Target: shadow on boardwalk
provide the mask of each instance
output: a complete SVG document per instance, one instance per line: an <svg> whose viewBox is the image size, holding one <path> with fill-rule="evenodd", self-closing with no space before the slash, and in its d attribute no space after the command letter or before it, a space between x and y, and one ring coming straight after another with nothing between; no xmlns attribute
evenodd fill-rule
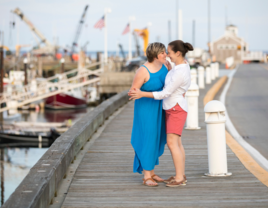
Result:
<svg viewBox="0 0 268 208"><path fill-rule="evenodd" d="M116 116L106 127L99 137L90 148L85 155L75 174L62 207L66 208L95 207L204 207L268 207L268 188L256 179L240 162L231 150L227 147L228 166L228 170L234 174L230 177L218 178L205 177L204 173L208 172L208 163L206 133L206 129L204 121L203 102L203 98L206 92L212 85L207 85L205 90L200 90L199 103L199 123L201 130L192 131L190 130L184 130L182 139L186 153L186 173L188 180L187 186L175 188L167 188L164 184L160 183L158 187L147 187L142 184L142 175L132 173L132 166L134 154L133 149L130 143L133 115L134 102L128 103L121 113ZM174 174L174 168L171 156L167 146L164 153L160 160L160 165L156 167L156 173L165 179Z"/></svg>

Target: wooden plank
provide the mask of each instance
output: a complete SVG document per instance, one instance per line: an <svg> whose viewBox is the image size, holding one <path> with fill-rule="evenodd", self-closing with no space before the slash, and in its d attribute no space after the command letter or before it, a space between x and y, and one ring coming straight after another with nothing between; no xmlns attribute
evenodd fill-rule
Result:
<svg viewBox="0 0 268 208"><path fill-rule="evenodd" d="M108 125L93 145L87 152L77 170L69 189L63 205L64 208L101 207L165 207L171 208L180 206L187 207L267 207L268 201L268 188L261 183L244 167L231 150L227 146L228 170L234 174L229 177L207 177L203 175L208 171L208 164L206 131L202 101L207 90L200 90L199 104L199 119L201 130L196 131L184 130L182 139L186 153L186 174L189 181L186 186L177 188L166 188L164 183L159 183L159 187L147 187L142 185L142 175L136 173L132 173L134 152L130 143L133 117L133 109L134 105L131 101L126 108ZM160 165L155 168L156 173L165 178L174 175L175 171L170 152L166 146L163 156L160 157Z"/></svg>

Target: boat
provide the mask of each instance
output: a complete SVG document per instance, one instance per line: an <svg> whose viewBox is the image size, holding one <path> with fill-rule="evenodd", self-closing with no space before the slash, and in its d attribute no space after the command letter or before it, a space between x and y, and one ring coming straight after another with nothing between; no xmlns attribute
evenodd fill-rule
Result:
<svg viewBox="0 0 268 208"><path fill-rule="evenodd" d="M36 132L24 130L16 129L4 129L0 130L0 138L9 141L23 142L40 143L52 143L61 135L53 128L51 128L49 132Z"/></svg>
<svg viewBox="0 0 268 208"><path fill-rule="evenodd" d="M89 87L85 88L79 87L81 88L76 88L69 91L65 93L60 93L53 96L51 96L45 99L45 107L49 109L59 110L66 109L73 109L86 108L88 104L91 104L96 102L98 98L97 95L97 91L95 87Z"/></svg>
<svg viewBox="0 0 268 208"><path fill-rule="evenodd" d="M87 103L86 100L82 94L81 90L78 88L74 89L71 90L71 91L64 93L60 93L53 96L51 96L45 99L45 107L49 109L56 109L54 110L63 109L70 109L83 108L87 107Z"/></svg>
<svg viewBox="0 0 268 208"><path fill-rule="evenodd" d="M68 128L71 126L70 121L69 123L67 119L65 122L34 122L16 121L12 122L13 127L17 129L27 129L27 131L36 132L50 132L51 128L55 128L56 131L62 133L63 133L68 130Z"/></svg>
<svg viewBox="0 0 268 208"><path fill-rule="evenodd" d="M17 121L21 120L21 114L17 113L9 115L8 116L8 112L6 111L4 111L3 114L3 118L6 123L11 123L9 122Z"/></svg>

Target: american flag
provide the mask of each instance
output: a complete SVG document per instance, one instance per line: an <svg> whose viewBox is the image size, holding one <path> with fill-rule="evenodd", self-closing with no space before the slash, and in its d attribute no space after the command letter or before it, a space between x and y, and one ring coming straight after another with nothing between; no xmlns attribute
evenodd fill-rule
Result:
<svg viewBox="0 0 268 208"><path fill-rule="evenodd" d="M94 28L97 28L102 29L104 27L105 27L104 15L94 26Z"/></svg>
<svg viewBox="0 0 268 208"><path fill-rule="evenodd" d="M130 31L129 23L128 23L122 34L123 35L129 33L127 32L131 32Z"/></svg>

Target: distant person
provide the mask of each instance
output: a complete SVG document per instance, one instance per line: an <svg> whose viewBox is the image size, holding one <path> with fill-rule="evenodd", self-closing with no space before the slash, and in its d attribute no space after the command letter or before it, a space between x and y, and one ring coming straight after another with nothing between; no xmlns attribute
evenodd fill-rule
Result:
<svg viewBox="0 0 268 208"><path fill-rule="evenodd" d="M131 139L131 143L135 152L133 167L133 172L137 172L141 174L144 172L143 184L149 186L158 186L157 182L164 182L162 178L155 174L154 170L155 166L159 164L159 158L163 153L166 142L165 115L162 106L162 100L157 100L149 98L142 98L135 101L134 112L133 126ZM167 67L171 70L171 65L166 60L166 49L163 43L154 42L149 45L146 50L146 54L148 61L137 70L131 89L140 89L145 92L162 91L168 71ZM164 65L168 63L168 66Z"/></svg>
<svg viewBox="0 0 268 208"><path fill-rule="evenodd" d="M185 153L184 148L182 144L181 137L183 129L187 116L187 109L188 111L187 103L184 96L190 86L191 82L190 66L189 65L185 58L186 53L193 50L192 45L179 40L168 43L168 56L175 65L168 73L165 80L165 85L162 91L156 91L152 90L150 91L142 89L144 88L134 87L128 94L132 97L129 99L135 100L135 105L138 100L136 99L153 98L156 100L163 100L163 108L166 113L166 122L167 144L171 152L176 172L176 175L171 177L165 181L168 187L175 187L183 185L186 185L187 180L185 174ZM153 122L153 117L147 116ZM157 132L160 130L156 127L155 131ZM146 126L143 127L146 129Z"/></svg>

